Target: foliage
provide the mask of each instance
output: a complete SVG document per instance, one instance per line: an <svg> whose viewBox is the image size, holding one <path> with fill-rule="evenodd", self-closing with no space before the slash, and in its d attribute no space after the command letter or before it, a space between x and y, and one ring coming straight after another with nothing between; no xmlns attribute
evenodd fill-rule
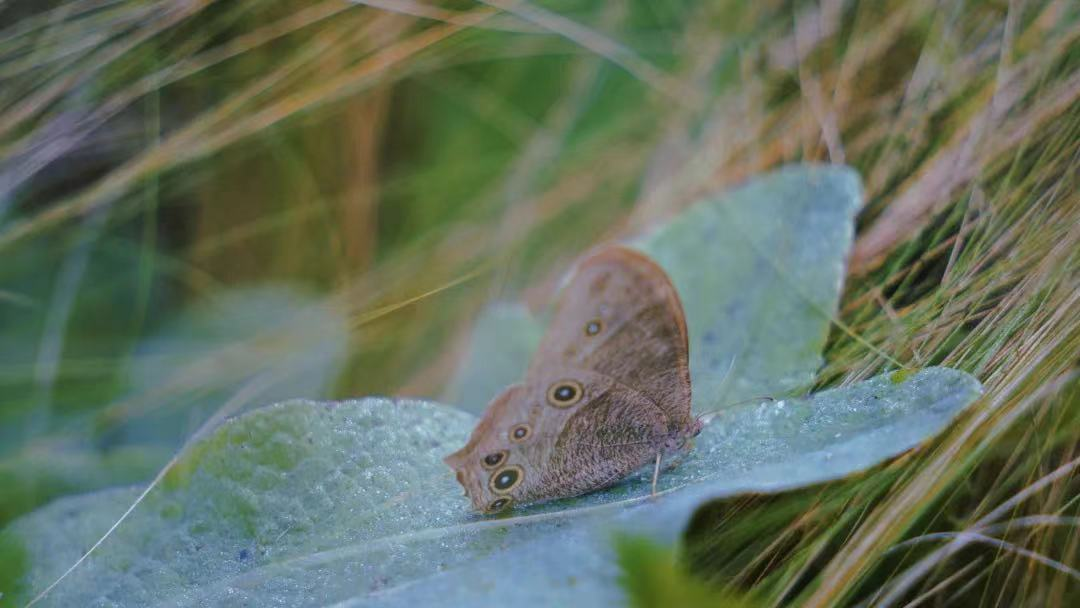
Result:
<svg viewBox="0 0 1080 608"><path fill-rule="evenodd" d="M1064 0L994 3L972 1L621 3L573 1L379 5L424 13L411 15L339 2L45 1L0 4L0 455L9 471L58 453L105 464L132 445L106 432L159 408L163 395L131 390L130 371L143 343L188 308L235 285L280 281L300 282L348 317L349 358L335 385L312 398L372 394L440 395L464 349L469 322L487 301L521 295L537 310L570 260L597 241L640 233L701 197L788 161L844 161L863 175L866 199L839 313L829 338L819 386L841 385L872 376L888 366L881 352L912 368L941 364L969 371L988 387L974 411L932 446L869 476L769 500L724 501L696 518L680 563L725 588L750 589L764 603L897 605L906 601L1070 605L1077 596L1080 393L1075 370L1080 341L1078 24L1076 4ZM3 517L12 517L62 493L88 489L63 482L0 489ZM247 386L252 377L212 366L181 388ZM151 471L103 466L102 474L122 484ZM0 576L23 558L0 548ZM206 420L197 416L185 424L187 434Z"/></svg>
<svg viewBox="0 0 1080 608"><path fill-rule="evenodd" d="M811 380L839 292L853 215L860 202L856 177L842 167L787 167L694 207L638 242L668 269L686 309L695 386L694 406L700 411L733 394L775 394L777 400L726 404L656 487L663 499L651 501L648 473L582 497L517 508L510 516L481 521L459 497L441 457L464 443L476 419L436 404L367 399L356 402L288 402L236 418L188 445L144 490L111 490L57 501L9 525L3 543L30 556L18 589L7 594L15 602L34 596L51 605L110 603L123 606L163 603L292 605L350 601L378 605L470 605L499 599L522 606L573 603L607 603L619 597L608 539L612 527L671 542L702 502L748 492L775 492L844 477L911 448L938 432L981 393L978 382L963 372L941 368L895 371L857 384L800 397L789 394ZM499 323L479 323L461 376L473 391L499 389L482 372L517 359L520 343L498 335L535 336L535 321L520 313L509 331ZM222 307L229 324L184 324L165 341L166 345L196 343L195 356L224 365L223 357L202 354L204 340L228 335L263 318L274 293L263 290L238 299L247 307ZM333 343L319 331L320 316L308 316L300 324L317 345ZM259 350L233 352L234 366L261 362ZM496 564L516 562L518 574L507 579ZM295 366L267 372L276 381ZM759 235L768 248L747 247ZM167 347L191 358L191 348Z"/></svg>

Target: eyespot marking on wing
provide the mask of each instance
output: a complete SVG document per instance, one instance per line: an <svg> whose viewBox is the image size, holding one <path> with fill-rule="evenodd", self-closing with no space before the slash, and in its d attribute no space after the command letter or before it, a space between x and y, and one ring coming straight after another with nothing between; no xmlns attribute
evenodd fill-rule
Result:
<svg viewBox="0 0 1080 608"><path fill-rule="evenodd" d="M580 402L584 394L584 389L580 382L570 379L566 379L553 383L549 388L547 394L547 399L548 403L557 408L565 408L570 407Z"/></svg>
<svg viewBox="0 0 1080 608"><path fill-rule="evenodd" d="M522 482L524 477L524 472L521 467L514 465L509 465L498 470L489 478L489 486L492 491L497 494L505 494L510 492Z"/></svg>

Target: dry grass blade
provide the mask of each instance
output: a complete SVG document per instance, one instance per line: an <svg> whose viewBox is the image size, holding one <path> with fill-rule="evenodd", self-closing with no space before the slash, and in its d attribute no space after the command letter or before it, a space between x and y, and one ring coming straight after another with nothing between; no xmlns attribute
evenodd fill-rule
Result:
<svg viewBox="0 0 1080 608"><path fill-rule="evenodd" d="M289 342L278 326L207 348L201 360L177 365L150 386L127 387L128 368L151 357L139 350L177 310L240 284L286 280L305 284L348 320L349 361L329 397L381 394L438 395L461 356L472 317L492 298L518 298L540 311L569 261L598 242L638 234L708 195L787 162L846 162L864 176L865 200L845 292L829 341L820 386L847 384L887 369L947 365L975 374L986 386L985 397L943 438L856 479L786 496L713 506L687 536L688 563L706 579L770 605L1013 605L1036 597L1047 606L1071 606L1080 592L1079 477L1080 227L1080 11L1068 0L944 3L933 1L751 3L737 0L692 4L491 0L470 4L405 0L339 1L51 0L0 5L0 330L0 384L4 457L33 454L74 436L93 449L121 440L96 428L77 434L87 419L113 430L148 413L178 413L194 401L289 363L282 348L245 356L263 337ZM13 517L62 492L30 499Z"/></svg>

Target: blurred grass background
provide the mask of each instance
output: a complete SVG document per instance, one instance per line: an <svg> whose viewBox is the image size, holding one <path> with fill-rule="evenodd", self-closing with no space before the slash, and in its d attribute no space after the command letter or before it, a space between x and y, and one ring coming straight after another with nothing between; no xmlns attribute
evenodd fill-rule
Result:
<svg viewBox="0 0 1080 608"><path fill-rule="evenodd" d="M975 373L987 386L985 399L933 444L856 479L781 496L726 501L700 512L678 556L630 541L620 544L630 592L641 606L672 598L714 605L1075 605L1080 598L1080 195L1080 5L1066 0L601 2L594 0L449 2L375 1L364 7L341 0L4 0L0 13L0 524L64 494L148 479L230 396L271 370L279 384L251 399L254 406L276 396L439 395L460 356L471 320L491 300L520 297L540 309L569 261L598 241L635 234L711 192L788 161L849 163L863 175L866 192L848 282L820 381L823 387L866 378L887 365L865 342L914 367L942 363Z"/></svg>

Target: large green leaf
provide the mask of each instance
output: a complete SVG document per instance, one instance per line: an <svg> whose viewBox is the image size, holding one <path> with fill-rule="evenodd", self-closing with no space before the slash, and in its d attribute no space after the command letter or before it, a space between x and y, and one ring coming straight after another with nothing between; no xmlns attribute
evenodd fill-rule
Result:
<svg viewBox="0 0 1080 608"><path fill-rule="evenodd" d="M792 166L777 171L718 198L696 206L635 244L659 262L676 285L685 310L690 337L691 367L695 411L711 410L755 396L782 394L809 386L822 363L822 352L831 320L836 311L853 234L854 217L861 205L861 186L857 174L849 168L832 166Z"/></svg>
<svg viewBox="0 0 1080 608"><path fill-rule="evenodd" d="M105 543L45 598L48 605L360 605L607 604L622 598L610 533L631 530L660 542L673 542L702 502L739 493L776 491L843 477L907 450L939 430L980 393L979 383L963 372L934 367L914 373L886 374L862 383L809 396L729 406L698 436L695 449L661 477L659 498L650 500L647 472L609 489L576 498L519 508L501 519L475 516L440 457L463 444L476 418L468 412L431 403L374 399L336 403L295 401L258 410L233 420L193 446ZM810 380L838 293L857 197L857 181L847 169L798 168L781 171L737 192L696 208L641 243L666 266L681 292L690 322L696 402L699 408L722 404L742 395L791 392ZM22 570L0 581L20 581L3 597L24 600L54 580L130 506L138 491L131 488L60 500L12 524L0 538L0 554L17 556ZM500 358L507 341L477 337L469 362L481 368ZM760 263L763 257L772 261L748 274L729 269L703 273L682 267L687 264ZM487 375L472 369L459 376L474 379L471 395L491 395L499 386L480 386ZM709 231L708 224L741 221L737 234ZM737 337L727 339L708 334L722 329ZM696 247L703 250L694 258L681 256ZM777 220L789 208L793 221ZM814 268L799 271L801 259Z"/></svg>
<svg viewBox="0 0 1080 608"><path fill-rule="evenodd" d="M226 424L191 450L101 547L47 597L48 605L92 605L100 601L124 606L165 605L311 605L340 601L391 605L474 604L488 598L539 605L616 599L619 593L608 534L613 529L631 530L671 542L701 502L738 493L776 491L845 476L906 450L938 430L979 393L978 383L962 372L932 367L897 383L890 375L808 397L732 408L702 431L695 450L660 480L661 497L650 499L648 473L613 488L585 496L516 510L509 518L491 519L474 516L440 457L465 441L475 419L467 413L432 403L371 399L338 403L296 401L258 410ZM131 488L59 500L10 526L0 546L18 546L28 556L19 599L51 582L114 522L139 493ZM514 561L514 576L502 565Z"/></svg>

